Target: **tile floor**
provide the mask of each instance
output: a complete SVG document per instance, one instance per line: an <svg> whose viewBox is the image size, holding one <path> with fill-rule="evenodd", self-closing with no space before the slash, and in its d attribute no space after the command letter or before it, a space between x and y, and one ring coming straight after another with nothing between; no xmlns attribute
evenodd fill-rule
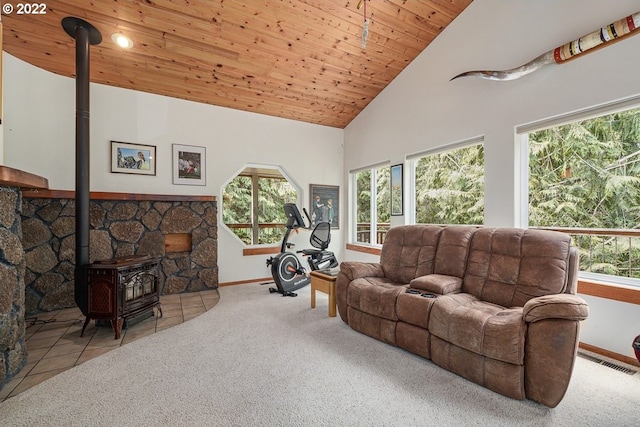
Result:
<svg viewBox="0 0 640 427"><path fill-rule="evenodd" d="M79 337L85 319L78 308L67 309L41 314L34 318L26 318L26 345L28 353L26 366L0 390L0 401L10 398L55 375L120 346L134 341L139 338L187 321L205 312L215 306L220 299L217 289L198 292L160 296L163 317L150 317L129 326L126 330L122 330L120 339L115 340L113 330L109 327L96 327L95 321L90 322L83 337Z"/></svg>

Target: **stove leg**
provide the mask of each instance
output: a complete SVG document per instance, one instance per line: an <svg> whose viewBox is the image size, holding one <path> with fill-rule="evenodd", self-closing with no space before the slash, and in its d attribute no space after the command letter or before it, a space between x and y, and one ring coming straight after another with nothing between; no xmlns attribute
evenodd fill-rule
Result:
<svg viewBox="0 0 640 427"><path fill-rule="evenodd" d="M81 331L81 333L80 337L83 337L84 335L85 330L87 326L90 321L91 320L89 316L86 316L85 321L83 327Z"/></svg>
<svg viewBox="0 0 640 427"><path fill-rule="evenodd" d="M120 338L120 334L123 322L123 318L117 318L112 320L111 321L111 325L115 332L115 338L113 339L118 339Z"/></svg>
<svg viewBox="0 0 640 427"><path fill-rule="evenodd" d="M163 315L161 305L159 302L156 307L159 313L159 316L156 317L163 317Z"/></svg>

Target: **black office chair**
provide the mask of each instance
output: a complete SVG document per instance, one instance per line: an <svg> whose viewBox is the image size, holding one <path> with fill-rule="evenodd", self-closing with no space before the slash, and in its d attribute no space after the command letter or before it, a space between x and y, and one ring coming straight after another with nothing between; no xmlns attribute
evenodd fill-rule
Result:
<svg viewBox="0 0 640 427"><path fill-rule="evenodd" d="M310 242L313 247L318 249L305 249L297 252L307 257L307 260L312 271L315 270L321 270L333 268L338 266L338 262L333 252L326 250L331 240L330 230L331 226L329 222L320 222L315 227L310 237Z"/></svg>

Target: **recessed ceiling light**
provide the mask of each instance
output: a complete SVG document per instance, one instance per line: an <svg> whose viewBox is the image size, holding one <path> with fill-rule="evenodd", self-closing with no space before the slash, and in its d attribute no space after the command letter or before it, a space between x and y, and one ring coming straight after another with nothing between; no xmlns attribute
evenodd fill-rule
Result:
<svg viewBox="0 0 640 427"><path fill-rule="evenodd" d="M134 45L131 39L125 35L120 33L114 33L111 37L112 41L122 48L130 48Z"/></svg>

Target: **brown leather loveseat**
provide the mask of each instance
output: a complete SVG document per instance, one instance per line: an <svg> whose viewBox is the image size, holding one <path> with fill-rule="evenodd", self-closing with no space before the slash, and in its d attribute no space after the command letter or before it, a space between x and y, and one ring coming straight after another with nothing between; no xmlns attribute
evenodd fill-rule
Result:
<svg viewBox="0 0 640 427"><path fill-rule="evenodd" d="M568 387L577 351L580 322L588 317L588 307L585 301L576 295L578 260L577 248L571 247L569 236L558 232L511 228L482 228L467 226L410 225L390 228L383 245L379 263L343 262L336 282L337 302L340 316L353 329L431 360L436 364L496 392L515 399L529 399L553 408L561 401Z"/></svg>

